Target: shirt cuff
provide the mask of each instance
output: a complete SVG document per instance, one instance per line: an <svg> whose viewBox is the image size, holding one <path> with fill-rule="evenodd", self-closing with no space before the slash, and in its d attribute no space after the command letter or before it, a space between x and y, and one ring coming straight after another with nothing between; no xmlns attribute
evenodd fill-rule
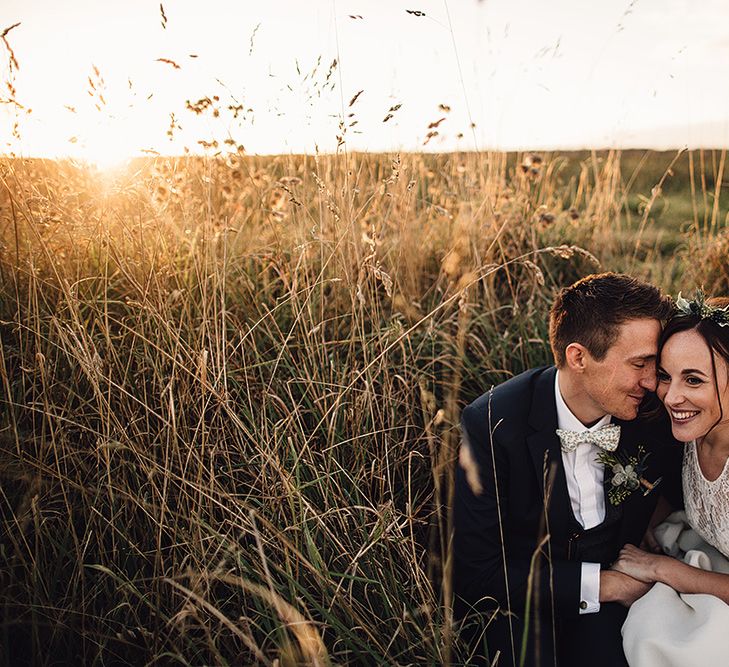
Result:
<svg viewBox="0 0 729 667"><path fill-rule="evenodd" d="M600 588L600 572L601 568L599 563L582 562L581 566L580 605L579 614L589 614L599 612L600 608L599 596Z"/></svg>

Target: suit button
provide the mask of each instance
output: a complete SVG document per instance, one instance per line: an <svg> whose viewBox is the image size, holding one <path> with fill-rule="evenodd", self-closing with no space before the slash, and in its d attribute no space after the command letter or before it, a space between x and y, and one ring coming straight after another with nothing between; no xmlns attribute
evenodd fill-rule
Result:
<svg viewBox="0 0 729 667"><path fill-rule="evenodd" d="M581 536L580 535L579 533L575 533L572 535L572 539L577 539Z"/></svg>
<svg viewBox="0 0 729 667"><path fill-rule="evenodd" d="M583 600L583 601L580 602L580 609L583 610L587 609L588 604L587 603L587 602Z"/></svg>

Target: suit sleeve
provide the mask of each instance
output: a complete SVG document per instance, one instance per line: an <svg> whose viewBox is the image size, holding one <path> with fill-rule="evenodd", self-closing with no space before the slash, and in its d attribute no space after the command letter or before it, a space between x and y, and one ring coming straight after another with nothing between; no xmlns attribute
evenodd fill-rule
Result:
<svg viewBox="0 0 729 667"><path fill-rule="evenodd" d="M531 586L531 604L553 606L560 617L579 615L581 562L571 561L549 561L546 542L539 550L537 535L532 553L513 553L508 544L508 523L520 519L511 515L508 501L510 480L516 475L523 475L526 471L512 471L507 450L488 427L488 423L472 405L463 411L461 422L462 432L461 452L456 472L454 507L454 521L455 591L467 608L494 609L494 600L504 609L509 608L518 615L524 611L528 591Z"/></svg>

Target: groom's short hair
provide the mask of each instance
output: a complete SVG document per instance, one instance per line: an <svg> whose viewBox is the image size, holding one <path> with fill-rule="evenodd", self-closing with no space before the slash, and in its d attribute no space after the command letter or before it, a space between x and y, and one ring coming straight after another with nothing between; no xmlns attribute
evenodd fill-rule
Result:
<svg viewBox="0 0 729 667"><path fill-rule="evenodd" d="M549 337L555 363L559 368L565 365L565 350L570 343L580 343L588 350L593 358L601 361L618 338L620 325L628 320L648 318L664 321L672 314L672 301L654 286L628 275L609 272L590 275L561 290L554 301L550 312Z"/></svg>

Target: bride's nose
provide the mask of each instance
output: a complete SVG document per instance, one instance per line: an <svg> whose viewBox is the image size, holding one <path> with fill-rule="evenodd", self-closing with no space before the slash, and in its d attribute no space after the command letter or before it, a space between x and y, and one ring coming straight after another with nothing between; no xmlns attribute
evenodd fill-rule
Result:
<svg viewBox="0 0 729 667"><path fill-rule="evenodd" d="M685 397L680 389L673 381L668 387L666 393L663 397L664 404L670 407L677 407L685 401Z"/></svg>

